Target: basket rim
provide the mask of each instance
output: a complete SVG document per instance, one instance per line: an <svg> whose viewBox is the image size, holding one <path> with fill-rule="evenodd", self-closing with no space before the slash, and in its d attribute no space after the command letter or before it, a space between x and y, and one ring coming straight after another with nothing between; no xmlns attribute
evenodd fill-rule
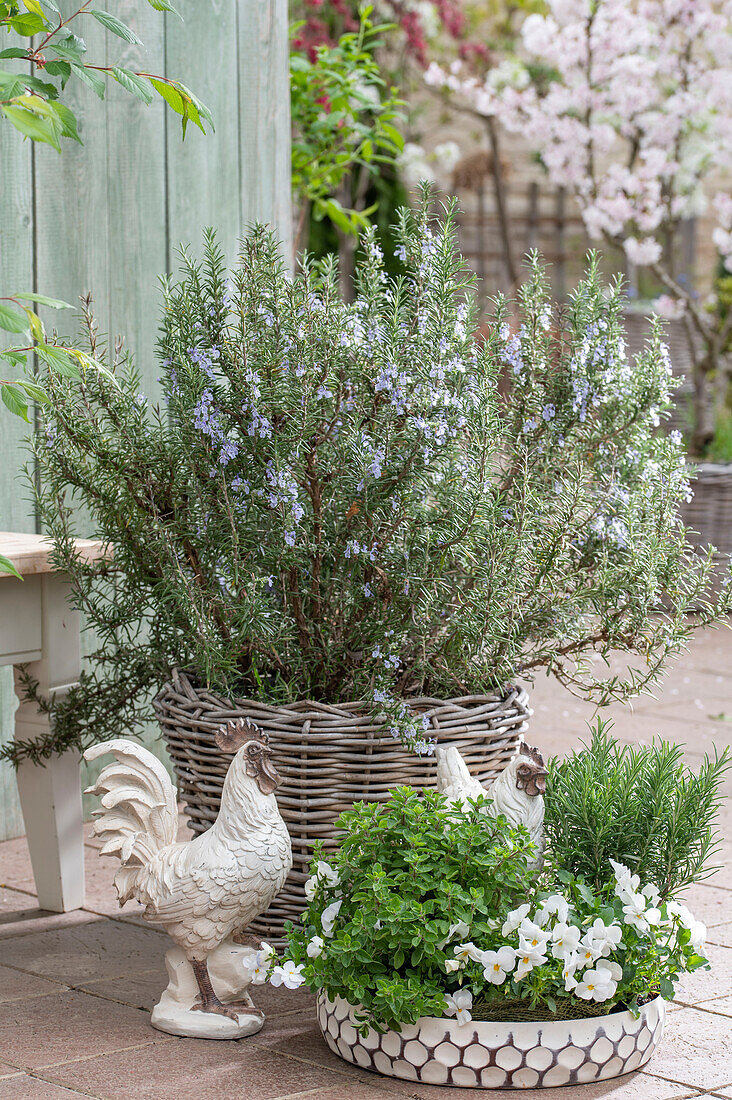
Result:
<svg viewBox="0 0 732 1100"><path fill-rule="evenodd" d="M338 705L310 699L299 699L289 703L271 703L243 696L226 696L206 687L198 686L191 671L175 668L153 699L153 704L157 705L167 698L169 691L185 685L197 696L196 702L199 706L207 701L205 696L209 697L211 704L222 705L224 709L234 709L241 705L254 707L275 713L286 713L307 721L309 711L320 717L330 715L335 719L353 719L362 715L369 715L369 700L354 700ZM406 696L401 699L412 708L442 709L450 707L464 712L476 709L490 703L503 704L513 696L513 701L528 710L529 693L523 685L507 683L502 693L498 690L489 694L478 693L445 698L438 698L431 696Z"/></svg>

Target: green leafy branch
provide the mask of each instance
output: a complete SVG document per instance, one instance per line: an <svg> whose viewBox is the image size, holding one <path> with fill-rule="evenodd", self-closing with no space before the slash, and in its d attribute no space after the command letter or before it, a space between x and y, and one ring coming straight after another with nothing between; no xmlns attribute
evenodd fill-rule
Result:
<svg viewBox="0 0 732 1100"><path fill-rule="evenodd" d="M58 97L73 77L92 89L100 99L104 98L109 77L143 103L150 104L157 94L181 117L183 136L190 120L205 134L207 122L213 128L212 117L207 107L182 83L168 77L116 66L95 65L86 59L87 45L69 26L82 16L90 16L113 34L132 45L142 45L135 31L109 12L91 8L91 0L87 0L70 16L64 19L53 0L22 0L23 11L17 0L0 0L0 28L29 41L27 45L11 47L0 52L0 58L29 62L29 72L0 71L0 110L16 129L31 140L49 144L60 153L62 137L80 142L75 113ZM169 0L146 0L156 10L178 14Z"/></svg>
<svg viewBox="0 0 732 1100"><path fill-rule="evenodd" d="M104 364L80 349L63 346L53 340L48 341L43 323L37 313L25 303L30 301L56 310L73 308L68 302L29 292L20 292L0 299L0 328L15 335L21 335L26 339L21 344L0 350L0 360L15 368L28 368L28 357L34 354L59 376L79 381L87 369L97 370L114 383L114 376ZM50 404L47 391L32 378L24 376L10 379L0 377L0 398L11 412L30 423L29 402L35 401L42 405Z"/></svg>
<svg viewBox="0 0 732 1100"><path fill-rule="evenodd" d="M328 217L344 233L355 234L366 225L375 208L360 210L343 205L337 195L347 176L358 167L373 175L379 164L392 163L403 147L403 138L395 123L401 120L400 108L402 101L396 98L395 89L387 87L374 56L379 43L379 36L388 26L374 26L369 18L372 8L362 10L359 31L343 34L335 46L319 46L314 59L296 50L290 55L290 78L292 129L292 191L301 211L298 235L310 209L317 221Z"/></svg>

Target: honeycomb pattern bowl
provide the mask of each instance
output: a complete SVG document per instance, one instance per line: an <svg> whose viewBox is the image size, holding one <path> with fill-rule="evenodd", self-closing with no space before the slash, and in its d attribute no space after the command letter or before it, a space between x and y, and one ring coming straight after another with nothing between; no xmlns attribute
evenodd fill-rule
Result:
<svg viewBox="0 0 732 1100"><path fill-rule="evenodd" d="M354 1008L340 997L332 1001L321 992L318 1002L318 1021L325 1040L331 1050L349 1063L384 1075L427 1084L489 1089L534 1088L579 1084L609 1079L634 1071L647 1062L660 1042L666 1015L666 1002L659 996L645 1004L636 1019L629 1011L564 1021L522 1022L473 1021L460 1026L454 1019L425 1017L397 1032L392 1030L380 1035L373 1029L363 1038L354 1028Z"/></svg>

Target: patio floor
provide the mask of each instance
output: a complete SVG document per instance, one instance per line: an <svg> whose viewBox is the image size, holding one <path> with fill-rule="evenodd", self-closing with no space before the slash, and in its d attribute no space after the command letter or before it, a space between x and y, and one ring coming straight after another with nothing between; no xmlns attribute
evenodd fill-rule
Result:
<svg viewBox="0 0 732 1100"><path fill-rule="evenodd" d="M100 858L93 839L87 842L87 908L72 914L48 915L35 908L34 884L23 838L0 845L0 1100L70 1100L74 1096L105 1100L353 1100L467 1100L471 1096L503 1096L507 1093L428 1087L393 1081L350 1068L330 1053L318 1035L310 993L260 987L255 999L269 1016L262 1033L235 1043L180 1039L153 1030L148 1011L165 985L163 958L168 942L164 934L143 922L133 902L119 910L111 883L116 861ZM695 887L686 898L693 912L707 923L711 972L701 972L685 980L671 1009L662 1046L645 1071L609 1082L545 1092L529 1090L523 1096L581 1100L679 1100L690 1097L732 1097L732 814L729 800L722 822L725 868L706 884ZM670 674L656 700L644 699L632 710L614 707L615 735L627 742L649 741L656 733L685 744L692 764L715 745L729 744L732 727L732 631L700 633L688 654ZM534 715L530 737L548 754L566 752L584 735L593 708L573 699L552 681L541 680L533 692Z"/></svg>

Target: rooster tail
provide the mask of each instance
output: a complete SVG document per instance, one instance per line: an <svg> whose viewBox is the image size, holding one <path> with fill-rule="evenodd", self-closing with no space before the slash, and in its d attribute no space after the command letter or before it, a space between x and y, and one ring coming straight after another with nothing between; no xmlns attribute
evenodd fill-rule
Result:
<svg viewBox="0 0 732 1100"><path fill-rule="evenodd" d="M457 747L436 747L437 771L437 790L442 793L447 793L454 788L469 787L473 781L468 768Z"/></svg>
<svg viewBox="0 0 732 1100"><path fill-rule="evenodd" d="M134 742L124 739L113 739L87 749L83 756L90 761L111 752L116 759L102 770L95 784L85 792L100 796L101 808L95 811L94 833L103 840L101 855L117 854L122 864L114 877L121 905L134 894L138 873L158 851L176 841L178 823L176 790L164 766L151 752Z"/></svg>

